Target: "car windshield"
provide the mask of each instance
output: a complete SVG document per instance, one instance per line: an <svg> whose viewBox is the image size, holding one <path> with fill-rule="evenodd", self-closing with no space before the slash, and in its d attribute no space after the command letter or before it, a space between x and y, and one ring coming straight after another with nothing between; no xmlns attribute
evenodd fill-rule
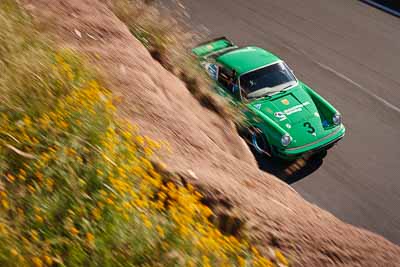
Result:
<svg viewBox="0 0 400 267"><path fill-rule="evenodd" d="M279 92L288 88L297 83L297 81L295 77L291 71L284 62L279 62L265 67L245 74L240 77L240 85L247 98L256 98L261 97Z"/></svg>

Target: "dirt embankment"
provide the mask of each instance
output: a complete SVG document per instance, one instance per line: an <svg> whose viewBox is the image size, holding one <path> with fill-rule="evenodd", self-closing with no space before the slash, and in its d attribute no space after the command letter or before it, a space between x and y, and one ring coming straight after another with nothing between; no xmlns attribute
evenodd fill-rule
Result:
<svg viewBox="0 0 400 267"><path fill-rule="evenodd" d="M256 162L245 144L237 135L232 123L226 121L200 105L185 88L183 83L153 60L145 48L131 35L127 29L106 6L97 0L23 0L24 4L37 20L46 24L43 28L53 34L56 42L61 46L73 48L89 56L91 61L102 70L110 89L123 100L120 106L121 114L139 126L143 133L157 139L165 140L171 145L172 153L165 153L165 158L169 171L178 173L189 182L197 186L206 195L208 203L220 206L224 211L244 219L249 232L262 248L263 244L277 246L296 261L299 266L400 266L400 248L379 236L344 223L330 214L307 202L288 186L276 178L258 170Z"/></svg>

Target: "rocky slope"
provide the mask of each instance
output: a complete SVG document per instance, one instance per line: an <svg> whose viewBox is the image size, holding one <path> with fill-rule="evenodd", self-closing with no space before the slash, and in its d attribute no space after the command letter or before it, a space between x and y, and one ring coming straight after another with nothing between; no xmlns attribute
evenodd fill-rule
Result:
<svg viewBox="0 0 400 267"><path fill-rule="evenodd" d="M232 124L198 104L179 79L174 76L153 60L147 51L129 32L105 5L97 0L23 0L24 5L43 26L43 30L48 31L59 46L75 49L88 56L91 62L101 70L110 89L123 100L119 106L121 114L139 126L143 133L156 139L168 141L172 152L165 152L163 156L169 172L174 173L198 187L206 196L206 201L220 212L228 214L230 218L237 218L229 228L233 232L239 221L246 221L245 226L261 249L267 244L281 248L299 266L400 266L400 248L379 236L344 223L330 214L307 202L288 186L272 176L260 171L248 148L238 136Z"/></svg>

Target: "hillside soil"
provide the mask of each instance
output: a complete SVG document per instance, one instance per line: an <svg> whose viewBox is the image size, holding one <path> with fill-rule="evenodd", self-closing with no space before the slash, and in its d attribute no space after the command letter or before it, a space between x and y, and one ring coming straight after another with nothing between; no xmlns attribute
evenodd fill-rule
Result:
<svg viewBox="0 0 400 267"><path fill-rule="evenodd" d="M205 202L211 206L221 218L221 227L228 232L236 233L238 228L243 227L264 253L268 253L268 249L263 249L271 246L280 248L297 266L400 266L400 248L380 236L344 223L329 213L307 202L289 186L276 178L259 170L256 161L244 142L238 135L233 124L200 105L193 97L180 80L162 67L130 33L124 24L99 0L23 0L24 7L31 13L41 29L53 39L58 46L77 50L88 57L91 63L104 74L104 80L113 93L120 98L119 111L121 115L139 126L142 133L155 139L167 141L171 149L163 152L162 159L166 164L168 172L196 186L205 196Z"/></svg>

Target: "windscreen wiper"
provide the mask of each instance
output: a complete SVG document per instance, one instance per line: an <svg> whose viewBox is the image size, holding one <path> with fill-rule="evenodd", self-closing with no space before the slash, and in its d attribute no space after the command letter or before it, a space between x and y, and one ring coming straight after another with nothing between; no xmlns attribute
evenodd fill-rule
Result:
<svg viewBox="0 0 400 267"><path fill-rule="evenodd" d="M287 86L286 87L279 91L280 92L282 92L289 88L293 86L292 84Z"/></svg>

